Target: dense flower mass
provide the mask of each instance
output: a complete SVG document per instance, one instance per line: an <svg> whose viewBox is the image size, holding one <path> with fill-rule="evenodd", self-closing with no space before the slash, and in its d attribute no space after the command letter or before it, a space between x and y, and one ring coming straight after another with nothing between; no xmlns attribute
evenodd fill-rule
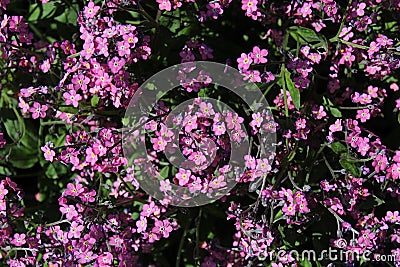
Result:
<svg viewBox="0 0 400 267"><path fill-rule="evenodd" d="M0 109L0 266L225 266L359 266L360 262L371 261L372 267L386 261L389 266L400 266L400 143L398 137L400 133L400 43L399 38L400 0L320 0L292 1L249 0L233 1L155 0L55 1L0 0ZM131 99L141 94L140 86L156 73L180 62L184 66L173 79L180 85L151 105L151 116L143 115L139 122L147 134L140 136L138 129L131 130L132 140L146 143L147 158L129 158L125 152L123 130L127 123L125 113L129 108ZM214 61L238 69L240 82L254 83L269 102L269 108L258 102L252 110L241 98L214 81L211 73L201 70L193 76L196 61ZM173 188L180 188L189 195L221 193L213 203L196 207L176 207L170 203L176 195ZM154 197L141 187L141 171L157 176L157 189L165 198ZM240 160L245 169L238 171L232 163L232 156L244 142L250 144ZM363 259L317 255L333 247L336 251L368 256ZM172 163L176 151L180 151L184 159L180 167ZM299 256L306 250L318 253L313 259ZM276 140L262 138L266 134L276 134ZM182 103L187 106L179 113L173 113ZM268 142L272 142L273 152L266 151ZM170 129L171 124L180 129L175 132ZM235 186L231 189L228 181L235 181ZM221 102L230 108L221 110Z"/></svg>

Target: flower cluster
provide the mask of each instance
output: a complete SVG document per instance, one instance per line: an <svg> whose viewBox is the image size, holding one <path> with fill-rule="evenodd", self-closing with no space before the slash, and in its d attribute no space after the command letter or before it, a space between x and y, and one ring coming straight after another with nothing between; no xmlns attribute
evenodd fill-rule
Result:
<svg viewBox="0 0 400 267"><path fill-rule="evenodd" d="M179 0L134 1L130 0L90 1L40 1L26 4L26 11L10 0L0 0L0 109L0 264L11 266L164 266L175 265L240 267L245 266L311 266L310 261L287 254L277 255L272 252L308 249L319 251L332 247L348 252L394 255L393 266L400 266L400 214L397 207L400 200L400 153L398 140L400 117L400 81L399 26L400 0L301 1L225 0L207 1ZM146 157L129 158L124 143L125 126L131 122L123 114L129 110L131 98L142 95L141 85L156 73L179 62L178 74L160 86L176 83L180 86L148 105L152 110L138 119L145 133L135 129L128 133L132 145L145 143ZM220 85L209 71L196 69L196 60L224 62L224 75L236 84L254 83L272 106L265 106L260 99L255 99L251 109L240 97ZM187 208L173 207L176 198L217 194L218 200L207 206ZM162 197L150 196L141 183L147 174L158 178L151 180ZM227 75L232 67L239 68L239 78ZM321 259L317 266L330 266L330 259ZM269 134L278 136L276 140L265 138ZM151 92L164 89L148 86ZM352 265L355 261L343 260L343 264ZM240 172L236 165L244 165Z"/></svg>

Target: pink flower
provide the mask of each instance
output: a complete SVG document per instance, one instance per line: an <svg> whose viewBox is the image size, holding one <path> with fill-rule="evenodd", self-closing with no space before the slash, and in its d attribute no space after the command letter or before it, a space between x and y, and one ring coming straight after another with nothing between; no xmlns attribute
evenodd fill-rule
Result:
<svg viewBox="0 0 400 267"><path fill-rule="evenodd" d="M359 137L357 141L358 149L358 150L362 156L365 156L369 150L370 146L369 143L369 139L366 137Z"/></svg>
<svg viewBox="0 0 400 267"><path fill-rule="evenodd" d="M301 118L297 120L295 124L296 126L296 130L305 129L306 127L306 120L302 118Z"/></svg>
<svg viewBox="0 0 400 267"><path fill-rule="evenodd" d="M45 105L42 105L37 102L34 102L33 107L29 108L29 110L32 114L32 118L34 119L41 118L45 118L46 116L46 112L48 109L49 108Z"/></svg>
<svg viewBox="0 0 400 267"><path fill-rule="evenodd" d="M148 240L149 243L153 243L158 240L160 240L160 239L159 235L151 232L152 233L144 233L143 238Z"/></svg>
<svg viewBox="0 0 400 267"><path fill-rule="evenodd" d="M250 71L244 72L245 75L244 80L249 80L253 82L259 82L263 81L261 79L260 72L257 70L254 70Z"/></svg>
<svg viewBox="0 0 400 267"><path fill-rule="evenodd" d="M360 110L357 110L357 113L356 118L359 119L360 119L360 121L364 123L365 122L370 119L370 116L369 109L364 109Z"/></svg>
<svg viewBox="0 0 400 267"><path fill-rule="evenodd" d="M72 104L75 108L78 107L79 101L83 99L82 98L81 95L77 94L75 90L70 90L69 92L65 92L63 95L63 96L65 100L66 105L70 105Z"/></svg>
<svg viewBox="0 0 400 267"><path fill-rule="evenodd" d="M86 18L91 19L89 18L94 18L97 13L98 12L100 8L99 6L95 6L93 1L92 3L92 1L87 4L89 5L84 8L84 14Z"/></svg>
<svg viewBox="0 0 400 267"><path fill-rule="evenodd" d="M49 59L45 59L47 60L44 60L42 64L40 64L40 69L44 72L42 73L47 73L50 69L51 67Z"/></svg>
<svg viewBox="0 0 400 267"><path fill-rule="evenodd" d="M87 202L94 202L95 200L94 196L96 196L96 191L94 190L89 191L87 190L89 189L85 188L84 192L79 195L79 197L80 197L82 201Z"/></svg>
<svg viewBox="0 0 400 267"><path fill-rule="evenodd" d="M253 120L250 122L250 126L253 127L260 128L261 126L262 121L263 123L263 118L261 114L259 113L261 112L256 112L258 113L253 113L252 116Z"/></svg>
<svg viewBox="0 0 400 267"><path fill-rule="evenodd" d="M171 2L168 0L157 0L157 3L159 3L159 9L162 10L171 11Z"/></svg>
<svg viewBox="0 0 400 267"><path fill-rule="evenodd" d="M272 168L268 160L269 159L264 158L264 159L256 159L257 165L256 169L260 172L264 174L268 173L270 172Z"/></svg>
<svg viewBox="0 0 400 267"><path fill-rule="evenodd" d="M388 174L390 174L393 179L400 179L400 163L397 163L393 164L389 167Z"/></svg>
<svg viewBox="0 0 400 267"><path fill-rule="evenodd" d="M108 65L112 73L116 74L117 73L122 69L125 64L125 60L121 58L120 60L118 57L113 57L108 63Z"/></svg>
<svg viewBox="0 0 400 267"><path fill-rule="evenodd" d="M316 119L320 120L326 116L327 115L325 111L324 112L324 108L323 106L319 106L319 109L318 107L314 108L312 112Z"/></svg>
<svg viewBox="0 0 400 267"><path fill-rule="evenodd" d="M378 154L372 163L372 165L375 169L376 172L384 171L386 169L387 165L387 157L384 155Z"/></svg>
<svg viewBox="0 0 400 267"><path fill-rule="evenodd" d="M167 145L167 142L163 139L165 138L159 137L155 138L152 138L151 141L153 144L153 149L157 151L164 151Z"/></svg>
<svg viewBox="0 0 400 267"><path fill-rule="evenodd" d="M88 250L86 251L81 251L83 252L77 255L79 255L78 258L79 260L77 261L81 264L84 264L90 262L98 257L97 256L97 255L92 252L93 251Z"/></svg>
<svg viewBox="0 0 400 267"><path fill-rule="evenodd" d="M103 267L107 267L112 265L113 257L113 255L109 252L103 252L97 259L98 264L100 264L97 266Z"/></svg>
<svg viewBox="0 0 400 267"><path fill-rule="evenodd" d="M117 42L118 55L121 57L129 57L131 53L130 45L127 42L123 41L119 41L121 42Z"/></svg>
<svg viewBox="0 0 400 267"><path fill-rule="evenodd" d="M399 211L393 211L395 212L389 211L387 211L385 218L386 221L392 223L400 222L400 220Z"/></svg>
<svg viewBox="0 0 400 267"><path fill-rule="evenodd" d="M185 48L178 54L181 56L182 60L181 62L183 63L186 62L191 62L195 60L195 57L191 50L192 49L186 48Z"/></svg>
<svg viewBox="0 0 400 267"><path fill-rule="evenodd" d="M141 216L150 217L152 215L157 216L155 217L159 216L160 212L160 208L156 206L154 202L153 201L149 203L151 204L144 204L142 208L141 214L140 214Z"/></svg>
<svg viewBox="0 0 400 267"><path fill-rule="evenodd" d="M195 164L199 166L206 162L206 158L203 153L199 152L194 152L190 154L188 158L189 158L189 160L193 161Z"/></svg>
<svg viewBox="0 0 400 267"><path fill-rule="evenodd" d="M378 87L375 87L370 85L369 87L368 85L367 91L369 95L373 98L377 98L378 96L377 91L378 93Z"/></svg>
<svg viewBox="0 0 400 267"><path fill-rule="evenodd" d="M41 147L41 149L44 153L44 158L49 161L52 162L54 158L55 154L55 152L51 149L49 144L44 145L46 146Z"/></svg>
<svg viewBox="0 0 400 267"><path fill-rule="evenodd" d="M179 168L179 172L175 175L176 180L177 179L180 186L183 186L189 183L190 179L192 175L190 170L180 169Z"/></svg>
<svg viewBox="0 0 400 267"><path fill-rule="evenodd" d="M256 167L256 161L254 157L250 155L246 155L244 156L245 162L245 167L251 169L255 169Z"/></svg>
<svg viewBox="0 0 400 267"><path fill-rule="evenodd" d="M242 53L240 58L237 59L239 69L241 69L245 70L249 69L250 65L253 61L251 57L248 55L244 53Z"/></svg>
<svg viewBox="0 0 400 267"><path fill-rule="evenodd" d="M211 181L210 180L209 187L210 187L214 189L222 188L226 186L225 176L221 175L215 178Z"/></svg>
<svg viewBox="0 0 400 267"><path fill-rule="evenodd" d="M380 45L377 43L373 41L373 42L370 43L370 46L368 50L368 54L371 58L372 56L372 55L380 50Z"/></svg>
<svg viewBox="0 0 400 267"><path fill-rule="evenodd" d="M68 238L80 238L82 232L84 228L84 226L79 224L75 221L73 221L70 227L70 229L68 233Z"/></svg>
<svg viewBox="0 0 400 267"><path fill-rule="evenodd" d="M329 129L331 133L338 132L342 131L343 129L342 125L342 121L341 119L337 119L334 124L329 127Z"/></svg>
<svg viewBox="0 0 400 267"><path fill-rule="evenodd" d="M241 128L241 122L242 124L244 120L241 116L240 118L237 113L228 112L225 118L225 121L227 125L227 128L231 130L233 129L240 130Z"/></svg>
<svg viewBox="0 0 400 267"><path fill-rule="evenodd" d="M398 149L395 153L394 157L393 158L394 161L398 163L400 163L400 152Z"/></svg>
<svg viewBox="0 0 400 267"><path fill-rule="evenodd" d="M358 238L358 245L362 247L371 247L375 244L376 240L376 236L374 232L370 232L372 231L368 229L361 231L361 232Z"/></svg>
<svg viewBox="0 0 400 267"><path fill-rule="evenodd" d="M74 183L68 183L67 185L67 189L64 191L64 195L67 196L67 195L74 196L79 196L85 190L81 183L72 184Z"/></svg>
<svg viewBox="0 0 400 267"><path fill-rule="evenodd" d="M203 115L208 116L214 115L215 113L213 109L213 107L211 103L201 102L199 106L200 110L201 111Z"/></svg>
<svg viewBox="0 0 400 267"><path fill-rule="evenodd" d="M389 88L394 91L395 91L395 92L399 90L399 86L395 83L391 83L390 87Z"/></svg>
<svg viewBox="0 0 400 267"><path fill-rule="evenodd" d="M91 147L88 147L86 150L86 159L85 157L86 162L91 163L89 164L94 165L98 159L97 154L93 151Z"/></svg>
<svg viewBox="0 0 400 267"><path fill-rule="evenodd" d="M134 47L136 43L138 43L139 40L138 39L134 34L130 33L123 36L124 41L130 45L130 46Z"/></svg>
<svg viewBox="0 0 400 267"><path fill-rule="evenodd" d="M357 6L357 10L356 12L359 17L365 16L364 15L364 10L366 6L366 4L364 3L359 3Z"/></svg>
<svg viewBox="0 0 400 267"><path fill-rule="evenodd" d="M192 130L197 128L197 118L196 116L192 116L188 115L187 117L186 115L183 121L183 126L185 127L185 131L187 132L191 132Z"/></svg>
<svg viewBox="0 0 400 267"><path fill-rule="evenodd" d="M18 105L19 107L22 111L22 113L27 113L29 109L30 108L28 103L26 103L22 97L19 97L19 103Z"/></svg>
<svg viewBox="0 0 400 267"><path fill-rule="evenodd" d="M88 83L89 85L90 79L84 75L80 74L78 75L74 75L71 81L74 85L74 89L77 90L79 89L86 90L87 88Z"/></svg>
<svg viewBox="0 0 400 267"><path fill-rule="evenodd" d="M301 13L303 17L307 17L307 16L312 14L311 4L309 3L304 3L301 9L300 10L300 15Z"/></svg>
<svg viewBox="0 0 400 267"><path fill-rule="evenodd" d="M73 205L64 205L60 207L60 209L61 213L65 214L67 219L70 220L74 219L73 218L78 216L78 213Z"/></svg>
<svg viewBox="0 0 400 267"><path fill-rule="evenodd" d="M201 44L199 48L199 52L201 56L202 60L212 59L213 57L212 53L213 51L214 50L204 44ZM221 11L222 14L222 9L220 9ZM214 3L217 4L219 3Z"/></svg>
<svg viewBox="0 0 400 267"><path fill-rule="evenodd" d="M255 46L250 54L250 55L254 61L255 64L266 63L267 61L267 59L265 58L268 54L268 50L264 49L261 50L258 46Z"/></svg>
<svg viewBox="0 0 400 267"><path fill-rule="evenodd" d="M2 183L0 183L0 200L3 200L6 195L7 195L8 191L4 186L4 184Z"/></svg>
<svg viewBox="0 0 400 267"><path fill-rule="evenodd" d="M21 246L25 244L26 242L25 237L27 236L24 234L15 233L14 236L14 237L10 242L16 246Z"/></svg>
<svg viewBox="0 0 400 267"><path fill-rule="evenodd" d="M147 221L146 217L140 217L140 220L136 221L137 232L140 233L142 233L146 231L147 225Z"/></svg>
<svg viewBox="0 0 400 267"><path fill-rule="evenodd" d="M290 216L291 216L295 215L296 211L295 205L294 204L290 204L290 205L285 204L283 208L282 207L282 212L287 215Z"/></svg>
<svg viewBox="0 0 400 267"><path fill-rule="evenodd" d="M226 131L225 124L220 122L218 123L213 124L213 125L212 129L215 135L218 136L225 134Z"/></svg>
<svg viewBox="0 0 400 267"><path fill-rule="evenodd" d="M106 148L102 143L102 142L98 140L97 139L93 145L93 149L92 147L94 153L95 153L99 156L103 156L107 153L107 149Z"/></svg>
<svg viewBox="0 0 400 267"><path fill-rule="evenodd" d="M168 238L169 237L169 233L172 232L173 229L170 224L168 220L166 219L162 221L156 221L155 224L154 229L153 227L152 232L158 235L160 235L164 237L164 238Z"/></svg>
<svg viewBox="0 0 400 267"><path fill-rule="evenodd" d="M166 192L171 191L172 187L171 188L170 182L167 178L166 180L160 180L160 188L159 188L161 192Z"/></svg>
<svg viewBox="0 0 400 267"><path fill-rule="evenodd" d="M256 0L242 0L242 10L247 10L245 11L250 12L257 11L257 7L258 1Z"/></svg>

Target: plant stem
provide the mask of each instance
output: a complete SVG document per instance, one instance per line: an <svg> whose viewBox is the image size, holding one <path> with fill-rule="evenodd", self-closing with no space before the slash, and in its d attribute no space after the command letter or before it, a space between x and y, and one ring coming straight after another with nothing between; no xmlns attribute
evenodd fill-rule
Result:
<svg viewBox="0 0 400 267"><path fill-rule="evenodd" d="M174 266L178 267L180 266L182 250L183 250L183 246L185 242L186 234L187 236L188 229L191 223L192 219L191 217L187 222L182 235L178 249L177 259L176 260L176 265Z"/></svg>

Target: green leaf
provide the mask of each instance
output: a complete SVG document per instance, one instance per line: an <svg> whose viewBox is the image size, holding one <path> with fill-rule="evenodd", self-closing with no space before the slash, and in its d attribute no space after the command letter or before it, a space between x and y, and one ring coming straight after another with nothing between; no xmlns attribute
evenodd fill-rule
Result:
<svg viewBox="0 0 400 267"><path fill-rule="evenodd" d="M274 222L275 221L279 219L283 216L283 214L282 210L280 210L275 214L274 218Z"/></svg>
<svg viewBox="0 0 400 267"><path fill-rule="evenodd" d="M342 114L340 110L334 107L334 105L331 100L325 97L323 97L323 104L330 112L333 116L337 118L341 118L342 116Z"/></svg>
<svg viewBox="0 0 400 267"><path fill-rule="evenodd" d="M54 20L64 24L71 24L75 26L77 25L78 13L75 11L80 9L78 4L73 4L72 6L67 8L61 15L55 17Z"/></svg>
<svg viewBox="0 0 400 267"><path fill-rule="evenodd" d="M346 159L340 159L339 162L340 164L343 168L351 173L351 175L357 178L361 176L361 172L360 168L359 168L354 164L350 162Z"/></svg>
<svg viewBox="0 0 400 267"><path fill-rule="evenodd" d="M340 110L336 108L330 107L329 109L332 115L337 118L341 118L342 116L342 114Z"/></svg>
<svg viewBox="0 0 400 267"><path fill-rule="evenodd" d="M92 99L91 100L91 105L94 107L96 107L99 101L99 97L97 95L93 95Z"/></svg>
<svg viewBox="0 0 400 267"><path fill-rule="evenodd" d="M289 34L298 42L305 42L309 43L316 42L320 41L320 38L315 31L309 28L304 27L300 26L293 26L288 28Z"/></svg>
<svg viewBox="0 0 400 267"><path fill-rule="evenodd" d="M284 81L287 89L288 89L293 102L297 110L298 109L300 108L300 93L299 89L295 87L294 83L290 77L290 72L286 69L285 68L284 75Z"/></svg>
<svg viewBox="0 0 400 267"><path fill-rule="evenodd" d="M301 264L301 266L306 267L312 267L312 264L308 259L304 259Z"/></svg>
<svg viewBox="0 0 400 267"><path fill-rule="evenodd" d="M67 172L67 167L61 163L57 162L53 162L47 168L45 173L48 178L52 179L56 179L63 175L65 175Z"/></svg>
<svg viewBox="0 0 400 267"><path fill-rule="evenodd" d="M25 120L24 124L26 128L24 132L24 134L21 140L20 141L22 145L33 150L36 150L38 146L38 134L39 130L37 125L36 125L34 121L30 120Z"/></svg>
<svg viewBox="0 0 400 267"><path fill-rule="evenodd" d="M169 166L165 166L165 167L161 169L160 174L160 176L164 178L168 178L169 170Z"/></svg>
<svg viewBox="0 0 400 267"><path fill-rule="evenodd" d="M331 147L331 148L335 153L340 155L340 154L348 152L347 151L347 147L341 143L339 142L335 142L333 143L332 143L330 147Z"/></svg>
<svg viewBox="0 0 400 267"><path fill-rule="evenodd" d="M400 111L398 115L398 121L400 125Z"/></svg>
<svg viewBox="0 0 400 267"><path fill-rule="evenodd" d="M295 40L300 44L314 44L313 48L323 47L326 52L328 49L328 43L326 37L321 34L316 33L313 29L308 28L299 26L293 26L288 28L288 31L291 37Z"/></svg>
<svg viewBox="0 0 400 267"><path fill-rule="evenodd" d="M24 134L25 130L25 125L24 121L20 115L19 114L15 107L11 108L13 109L2 109L0 116L1 121L4 123L5 128L8 135L13 141L14 142L19 142L22 138Z"/></svg>
<svg viewBox="0 0 400 267"><path fill-rule="evenodd" d="M11 164L13 167L23 169L28 169L34 166L38 161L39 160L38 153L37 149L32 150L31 148L28 148L20 144L16 145L11 147L11 153L8 158L8 160ZM1 150L0 155L4 157L8 152L10 150L3 150L5 149Z"/></svg>
<svg viewBox="0 0 400 267"><path fill-rule="evenodd" d="M43 3L37 3L30 5L29 12L30 12L30 16L28 17L28 21L36 21L45 18L49 18L55 14L57 9L53 2L48 2L48 3L41 4Z"/></svg>

